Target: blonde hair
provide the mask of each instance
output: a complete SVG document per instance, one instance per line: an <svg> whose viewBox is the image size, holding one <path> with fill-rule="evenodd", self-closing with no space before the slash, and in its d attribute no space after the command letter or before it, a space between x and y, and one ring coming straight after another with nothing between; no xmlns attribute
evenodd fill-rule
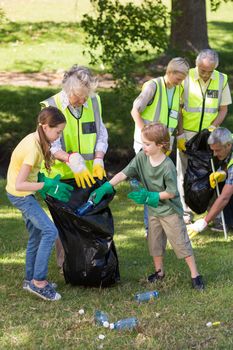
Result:
<svg viewBox="0 0 233 350"><path fill-rule="evenodd" d="M171 73L169 72L176 73L181 73L185 75L187 75L190 67L188 62L185 58L179 57L175 57L177 58L174 58L170 61L169 62L167 66L166 73Z"/></svg>
<svg viewBox="0 0 233 350"><path fill-rule="evenodd" d="M164 147L162 147L165 154L170 148L170 137L168 128L163 124L158 122L154 122L156 123L152 123L145 125L141 131L142 135L149 141L155 142L156 145L161 145Z"/></svg>
<svg viewBox="0 0 233 350"><path fill-rule="evenodd" d="M51 145L46 136L44 131L42 127L43 125L48 124L50 128L56 127L60 124L66 123L66 120L62 112L58 109L54 107L50 106L49 106L40 111L37 121L37 129L39 136L40 144L42 152L44 157L45 165L46 169L49 171L51 170L51 166L53 163L53 159L50 150Z"/></svg>

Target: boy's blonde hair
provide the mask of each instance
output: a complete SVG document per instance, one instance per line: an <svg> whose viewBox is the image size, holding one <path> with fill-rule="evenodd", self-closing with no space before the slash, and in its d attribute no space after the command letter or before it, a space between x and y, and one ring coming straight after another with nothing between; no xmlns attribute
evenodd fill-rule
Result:
<svg viewBox="0 0 233 350"><path fill-rule="evenodd" d="M169 72L176 73L181 73L185 75L187 75L190 67L188 62L185 58L179 57L175 57L177 58L174 58L170 61L169 62L167 66L166 73L171 73Z"/></svg>
<svg viewBox="0 0 233 350"><path fill-rule="evenodd" d="M163 151L166 153L170 148L170 137L168 129L164 124L157 122L153 123L152 123L145 125L141 131L142 135L149 141L155 142L156 145L162 145L163 147Z"/></svg>

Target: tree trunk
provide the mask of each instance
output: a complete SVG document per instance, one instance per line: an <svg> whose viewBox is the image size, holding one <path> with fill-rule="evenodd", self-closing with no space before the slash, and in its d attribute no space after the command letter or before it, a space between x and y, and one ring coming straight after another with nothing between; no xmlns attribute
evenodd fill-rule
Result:
<svg viewBox="0 0 233 350"><path fill-rule="evenodd" d="M173 50L186 52L191 51L196 53L202 49L209 48L207 28L206 11L206 4L205 0L172 0L171 32L170 46Z"/></svg>

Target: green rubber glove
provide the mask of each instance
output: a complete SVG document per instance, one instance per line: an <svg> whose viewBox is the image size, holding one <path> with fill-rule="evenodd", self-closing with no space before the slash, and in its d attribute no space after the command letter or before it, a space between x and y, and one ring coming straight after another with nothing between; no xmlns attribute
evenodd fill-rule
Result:
<svg viewBox="0 0 233 350"><path fill-rule="evenodd" d="M89 198L89 200L93 201L94 204L98 204L106 194L112 194L114 193L114 189L112 185L108 182L105 182L103 185L92 192Z"/></svg>
<svg viewBox="0 0 233 350"><path fill-rule="evenodd" d="M44 185L41 190L38 191L41 195L43 199L46 199L46 195L48 195L59 200L64 202L68 202L71 196L71 192L74 188L72 186L67 184L60 181L61 175L58 175L52 179L45 176L43 177L40 175L37 177L44 182Z"/></svg>
<svg viewBox="0 0 233 350"><path fill-rule="evenodd" d="M158 192L151 192L146 190L146 189L143 188L139 191L135 192L131 192L128 194L128 198L131 199L138 204L145 204L152 207L157 208L159 201L160 197Z"/></svg>

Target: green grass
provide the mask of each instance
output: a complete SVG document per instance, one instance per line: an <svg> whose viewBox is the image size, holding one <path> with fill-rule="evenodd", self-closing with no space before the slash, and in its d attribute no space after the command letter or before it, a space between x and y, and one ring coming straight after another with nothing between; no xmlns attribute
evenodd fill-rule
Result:
<svg viewBox="0 0 233 350"><path fill-rule="evenodd" d="M31 72L52 71L63 70L68 68L75 63L89 65L89 55L82 53L85 49L84 44L84 34L79 26L79 22L83 14L86 12L90 13L91 9L89 1L63 0L58 2L54 0L48 1L44 0L24 1L13 0L9 1L2 1L0 5L6 13L10 22L1 25L0 32L0 42L1 40L0 53L1 58L0 65L0 71ZM231 49L231 38L233 18L233 6L231 2L226 4L222 4L216 13L212 12L208 9L207 14L209 30L210 45L222 54L227 51L229 55L228 61L232 70ZM135 70L143 74L144 72L148 73L147 65L144 64L145 57L139 56L135 66ZM147 61L153 61L157 54L155 50L151 50L150 54L146 58ZM94 69L98 71L102 71L97 64ZM169 6L171 1L165 0L165 4ZM139 0L134 2L140 3Z"/></svg>
<svg viewBox="0 0 233 350"><path fill-rule="evenodd" d="M127 183L117 186L117 194L111 205L115 223L115 241L120 261L121 281L119 285L108 289L73 287L66 285L56 266L54 253L50 259L49 279L58 282L58 290L62 295L62 301L55 303L45 302L22 290L22 282L24 274L24 264L27 235L23 222L18 211L10 206L4 194L1 198L0 217L1 221L0 234L0 276L1 280L0 295L1 306L0 327L0 349L7 349L107 349L111 350L152 349L232 349L233 343L232 316L233 288L232 253L233 244L232 233L227 243L221 234L214 234L208 231L194 239L195 253L199 268L206 281L206 291L200 294L190 288L190 278L188 270L184 262L177 259L169 247L165 258L166 272L166 279L155 288L146 284L146 276L153 271L152 258L148 255L142 220L143 212L142 207L134 205L125 197L129 189ZM93 316L96 308L108 313L111 321L115 321L121 318L134 316L139 319L140 325L138 329L119 333L98 327L94 323ZM156 301L139 305L134 300L135 293L158 288L161 296ZM206 322L222 321L221 326L214 328L206 328ZM4 181L0 181L0 192L4 193ZM103 334L107 337L102 341L98 339L98 334ZM85 311L84 316L77 313L82 307Z"/></svg>

